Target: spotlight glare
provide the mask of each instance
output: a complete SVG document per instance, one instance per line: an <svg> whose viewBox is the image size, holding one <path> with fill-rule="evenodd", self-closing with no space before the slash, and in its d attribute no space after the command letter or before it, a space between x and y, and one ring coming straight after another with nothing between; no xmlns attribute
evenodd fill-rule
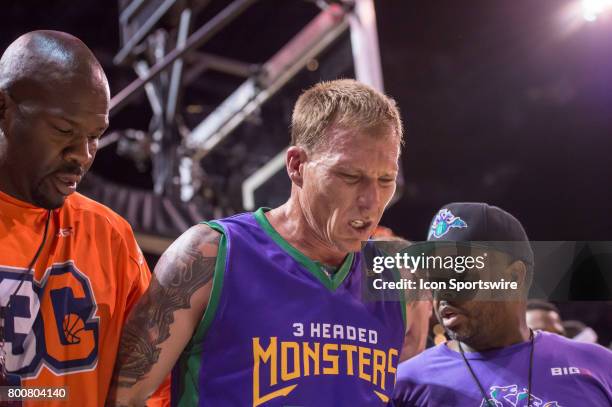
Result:
<svg viewBox="0 0 612 407"><path fill-rule="evenodd" d="M598 16L604 12L609 10L612 6L612 0L582 0L582 6L583 16L585 20L591 22L596 21Z"/></svg>

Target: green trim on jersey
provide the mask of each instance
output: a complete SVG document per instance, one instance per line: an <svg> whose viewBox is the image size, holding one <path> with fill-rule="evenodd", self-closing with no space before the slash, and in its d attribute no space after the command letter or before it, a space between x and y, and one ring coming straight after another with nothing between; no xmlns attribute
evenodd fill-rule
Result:
<svg viewBox="0 0 612 407"><path fill-rule="evenodd" d="M397 302L400 304L402 316L404 324L404 332L408 331L407 330L407 322L406 309L407 305L405 295L405 290L400 295L400 300ZM392 267L391 272L396 282L400 282L402 278L401 274L397 267ZM381 249L382 253L386 256L391 255L386 251Z"/></svg>
<svg viewBox="0 0 612 407"><path fill-rule="evenodd" d="M400 295L400 299L399 303L401 308L402 316L404 324L404 331L406 332L407 327L406 312L407 303L406 305L405 291L398 295ZM398 269L395 266L392 270L392 273L396 281L401 281L401 274Z"/></svg>
<svg viewBox="0 0 612 407"><path fill-rule="evenodd" d="M323 270L323 266L318 262L312 260L289 243L276 231L265 216L265 212L269 211L269 208L259 208L254 214L255 219L262 228L270 237L273 241L305 268L327 288L332 291L336 290L340 286L347 276L353 263L354 254L350 253L346 256L339 270L329 277Z"/></svg>
<svg viewBox="0 0 612 407"><path fill-rule="evenodd" d="M180 396L178 403L178 407L186 407L198 405L199 401L199 376L201 368L201 344L208 330L214 319L221 295L226 262L227 246L227 241L223 227L219 224L215 222L200 222L207 225L217 232L221 233L218 252L217 254L210 298L202 319L198 325L194 335L180 357L179 362L180 371L182 375L180 382L182 387L179 392Z"/></svg>

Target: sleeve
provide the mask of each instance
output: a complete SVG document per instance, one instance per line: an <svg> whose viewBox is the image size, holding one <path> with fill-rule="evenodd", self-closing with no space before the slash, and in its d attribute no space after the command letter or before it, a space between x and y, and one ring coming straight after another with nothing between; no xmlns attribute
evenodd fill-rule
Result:
<svg viewBox="0 0 612 407"><path fill-rule="evenodd" d="M398 365L397 372L396 383L394 389L392 398L393 406L396 407L410 407L417 406L413 399L413 384L411 380L412 373L410 370L410 362L403 362Z"/></svg>
<svg viewBox="0 0 612 407"><path fill-rule="evenodd" d="M124 323L131 310L138 300L144 293L148 287L151 279L151 272L137 243L130 227L126 225L127 229L124 233L123 237L126 245L129 258L130 270L125 274L130 280L127 284L130 288L127 294L126 301L126 313L124 317Z"/></svg>
<svg viewBox="0 0 612 407"><path fill-rule="evenodd" d="M612 375L609 368L612 364L612 351L598 344L584 343L572 343L581 349L581 357L575 357L574 366L587 365L589 372L597 381L608 401L612 403Z"/></svg>

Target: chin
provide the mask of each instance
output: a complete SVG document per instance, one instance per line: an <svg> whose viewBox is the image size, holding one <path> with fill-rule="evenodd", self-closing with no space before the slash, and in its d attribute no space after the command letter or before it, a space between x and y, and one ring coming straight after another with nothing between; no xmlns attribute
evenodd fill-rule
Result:
<svg viewBox="0 0 612 407"><path fill-rule="evenodd" d="M469 339L473 336L462 327L457 327L453 329L448 328L444 327L451 338L452 339L457 340L463 342L469 341Z"/></svg>
<svg viewBox="0 0 612 407"><path fill-rule="evenodd" d="M38 207L50 210L53 210L62 207L66 199L69 195L62 194L49 182L47 178L44 178L34 185L31 191L32 203Z"/></svg>
<svg viewBox="0 0 612 407"><path fill-rule="evenodd" d="M362 243L361 239L356 241L348 241L341 243L343 244L338 245L341 250L347 252L359 252L362 248Z"/></svg>

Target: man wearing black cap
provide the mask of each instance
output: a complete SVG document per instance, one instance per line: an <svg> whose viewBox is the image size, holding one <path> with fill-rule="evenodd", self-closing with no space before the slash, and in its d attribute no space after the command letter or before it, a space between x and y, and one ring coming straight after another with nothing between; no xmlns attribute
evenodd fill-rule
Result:
<svg viewBox="0 0 612 407"><path fill-rule="evenodd" d="M526 297L533 267L533 253L522 225L516 218L499 208L482 203L453 203L443 207L433 219L428 236L428 244L436 255L452 253L486 257L485 268L477 272L487 279L501 278L518 283L520 293L505 296L492 293L454 293L450 290L434 291L434 311L451 340L428 350L401 364L398 369L394 400L396 406L477 406L481 407L530 406L612 406L612 353L599 345L576 343L558 335L529 329L525 321ZM474 279L473 274L465 273L463 279Z"/></svg>

